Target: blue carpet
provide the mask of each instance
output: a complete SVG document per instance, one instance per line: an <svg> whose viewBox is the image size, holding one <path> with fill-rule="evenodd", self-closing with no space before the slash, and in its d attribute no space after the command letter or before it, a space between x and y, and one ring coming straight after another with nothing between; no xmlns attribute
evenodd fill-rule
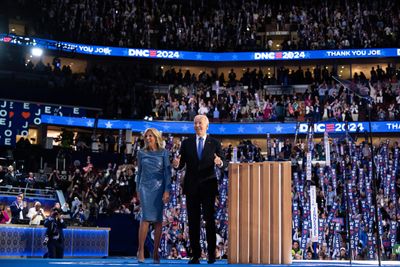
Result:
<svg viewBox="0 0 400 267"><path fill-rule="evenodd" d="M68 258L59 260L53 259L25 258L4 258L0 259L0 266L2 267L6 266L25 267L55 267L78 266L86 267L97 266L156 266L169 267L188 266L187 260L161 260L161 264L153 264L151 259L147 259L144 264L138 264L136 258L130 258L114 258L100 259L88 258L72 259ZM362 267L378 266L378 261L353 261L351 265L349 261L295 261L290 265L265 265L243 264L228 264L226 260L219 260L213 265L220 266L228 266L233 267L238 266L242 267L251 266L281 266L304 267L316 267L320 266L341 267L351 266ZM382 261L382 266L400 266L400 261ZM200 265L207 265L207 261L202 261Z"/></svg>

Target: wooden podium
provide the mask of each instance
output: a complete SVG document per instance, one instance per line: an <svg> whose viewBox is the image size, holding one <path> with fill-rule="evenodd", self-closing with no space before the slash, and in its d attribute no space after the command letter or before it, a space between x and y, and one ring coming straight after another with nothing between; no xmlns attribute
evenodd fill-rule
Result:
<svg viewBox="0 0 400 267"><path fill-rule="evenodd" d="M245 264L292 264L291 252L292 242L292 212L291 189L291 166L290 162L261 162L259 163L231 163L229 166L229 196L228 200L229 228L229 241L228 262L234 264L238 263Z"/></svg>

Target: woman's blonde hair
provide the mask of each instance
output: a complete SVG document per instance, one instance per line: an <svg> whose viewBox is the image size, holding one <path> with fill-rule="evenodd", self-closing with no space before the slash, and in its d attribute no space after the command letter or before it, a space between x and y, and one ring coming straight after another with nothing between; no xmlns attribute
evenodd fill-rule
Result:
<svg viewBox="0 0 400 267"><path fill-rule="evenodd" d="M144 138L148 132L151 132L154 137L155 137L156 141L157 148L159 149L159 150L164 148L164 143L163 141L161 132L154 128L148 128L144 131L143 136ZM146 142L145 142L144 150L149 150L149 148Z"/></svg>

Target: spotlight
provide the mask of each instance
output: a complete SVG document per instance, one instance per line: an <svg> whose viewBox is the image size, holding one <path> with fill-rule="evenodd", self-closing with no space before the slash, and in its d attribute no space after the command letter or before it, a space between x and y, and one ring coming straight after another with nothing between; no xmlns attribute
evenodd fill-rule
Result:
<svg viewBox="0 0 400 267"><path fill-rule="evenodd" d="M35 47L31 49L31 54L36 57L38 57L42 56L43 52L44 51L40 48Z"/></svg>

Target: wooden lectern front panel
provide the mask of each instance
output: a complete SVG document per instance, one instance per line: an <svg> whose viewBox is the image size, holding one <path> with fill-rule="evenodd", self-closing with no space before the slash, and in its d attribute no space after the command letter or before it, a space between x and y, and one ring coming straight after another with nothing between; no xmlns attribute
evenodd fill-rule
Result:
<svg viewBox="0 0 400 267"><path fill-rule="evenodd" d="M228 215L229 213L228 222L228 238L229 242L228 251L228 259L229 263L239 263L239 215L240 217L239 210L239 164L229 164L229 177L228 186L229 192L228 190L229 195L228 200Z"/></svg>
<svg viewBox="0 0 400 267"><path fill-rule="evenodd" d="M271 246L271 264L280 264L281 248L281 214L282 210L280 196L280 168L279 164L271 164L271 169L270 173L271 181L271 197L270 201L271 217L271 239L273 243Z"/></svg>
<svg viewBox="0 0 400 267"><path fill-rule="evenodd" d="M250 163L230 164L229 169L229 196L228 200L229 224L229 240L228 263L281 264L291 264L291 258L291 167L290 162L262 162L260 163Z"/></svg>
<svg viewBox="0 0 400 267"><path fill-rule="evenodd" d="M292 205L291 182L291 162L282 162L282 188L283 188L281 197L282 205L282 245L281 249L282 253L282 264L291 264L292 262L291 247L292 249Z"/></svg>
<svg viewBox="0 0 400 267"><path fill-rule="evenodd" d="M271 224L270 221L271 218L270 214L271 210L270 209L270 193L271 195L270 186L271 179L270 175L270 171L271 165L266 162L261 165L261 172L260 170L261 178L261 184L260 188L261 192L261 207L260 211L261 215L261 263L266 264L270 264L270 258L271 254L270 249L271 249L271 245L270 238L271 240L270 231Z"/></svg>
<svg viewBox="0 0 400 267"><path fill-rule="evenodd" d="M258 164L250 164L250 192L251 190L250 199L250 252L250 262L257 264L261 263L261 213L260 215L261 207L261 175L260 177L261 166Z"/></svg>
<svg viewBox="0 0 400 267"><path fill-rule="evenodd" d="M239 200L240 198L239 205L240 212L239 225L239 239L240 244L239 259L239 263L249 263L250 247L250 208L251 210L250 203L250 168L249 164L240 164L239 169Z"/></svg>

